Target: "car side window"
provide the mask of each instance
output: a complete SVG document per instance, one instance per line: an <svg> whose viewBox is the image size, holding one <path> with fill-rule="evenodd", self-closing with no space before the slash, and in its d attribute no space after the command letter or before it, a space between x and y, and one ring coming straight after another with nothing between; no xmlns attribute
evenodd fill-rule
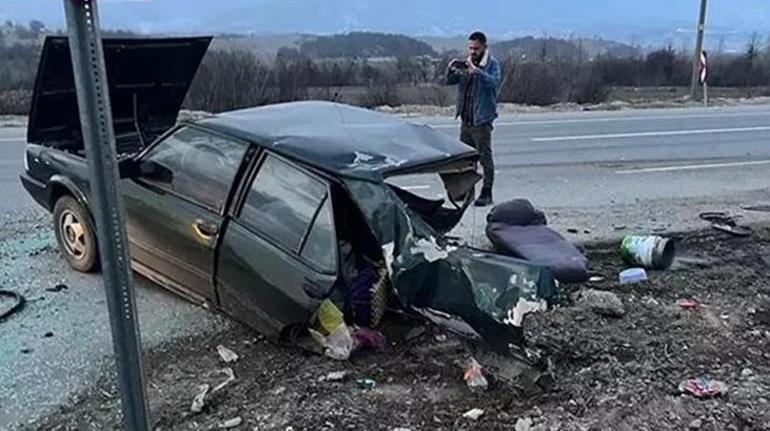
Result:
<svg viewBox="0 0 770 431"><path fill-rule="evenodd" d="M306 241L300 255L320 270L327 273L336 273L337 268L336 237L334 226L333 209L331 200L328 195L317 215L312 227L308 234Z"/></svg>
<svg viewBox="0 0 770 431"><path fill-rule="evenodd" d="M333 219L326 184L277 157L268 154L260 166L239 216L240 221L257 232L266 236L295 253L302 255L320 269L331 271L336 269L336 252L334 256L335 262L330 263L331 256L320 256L334 249ZM307 232L308 237L304 249L299 250ZM316 219L313 229L308 231Z"/></svg>
<svg viewBox="0 0 770 431"><path fill-rule="evenodd" d="M170 172L170 181L159 184L160 188L166 188L182 196L218 212L222 210L227 196L247 149L247 145L188 127L179 130L155 146L142 158L141 163L145 165L158 165ZM152 177L142 178L148 181L157 182Z"/></svg>

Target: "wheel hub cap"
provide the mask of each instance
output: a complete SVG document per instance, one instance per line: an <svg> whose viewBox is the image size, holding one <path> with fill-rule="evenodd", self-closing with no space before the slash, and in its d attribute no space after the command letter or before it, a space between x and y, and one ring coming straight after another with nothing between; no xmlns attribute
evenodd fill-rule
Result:
<svg viewBox="0 0 770 431"><path fill-rule="evenodd" d="M82 259L85 255L87 250L85 234L85 228L78 218L76 214L69 210L65 210L60 217L60 229L62 236L63 243L67 253L77 259Z"/></svg>

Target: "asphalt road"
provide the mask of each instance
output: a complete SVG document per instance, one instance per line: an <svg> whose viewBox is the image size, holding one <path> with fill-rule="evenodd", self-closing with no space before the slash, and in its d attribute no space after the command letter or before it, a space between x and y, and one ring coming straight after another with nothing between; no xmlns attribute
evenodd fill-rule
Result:
<svg viewBox="0 0 770 431"><path fill-rule="evenodd" d="M530 114L499 118L492 138L498 176L494 191L497 202L517 197L527 197L548 213L550 223L560 229L579 227L569 238L578 241L618 235L628 230L645 231L676 230L693 226L700 210L728 209L738 211L740 203L770 202L770 106L712 109L681 109L609 112ZM102 288L97 276L83 276L67 269L53 247L53 238L44 215L39 213L18 182L25 142L23 128L0 128L0 209L3 234L13 236L0 239L0 285L15 287L36 301L0 328L0 380L5 390L0 391L0 429L9 428L13 422L29 420L53 408L88 383L108 361L111 348ZM148 346L225 324L219 319L139 279L138 292L142 330ZM474 242L481 241L485 210L471 210L458 231ZM436 178L417 176L394 180L422 194L438 194ZM458 132L456 123L447 118L414 118L455 136ZM62 282L71 288L54 294L43 289ZM762 219L763 214L746 212L747 219ZM30 232L28 219L41 220Z"/></svg>
<svg viewBox="0 0 770 431"><path fill-rule="evenodd" d="M39 209L19 183L18 175L23 166L24 130L20 128L0 128L0 289L11 289L24 295L28 301L25 309L0 324L0 430L26 429L28 423L52 411L88 386L106 369L113 369L111 335L103 286L98 275L77 273L69 268L56 249L49 215ZM170 340L227 328L229 320L186 302L137 276L135 281L142 339L144 348L152 348ZM10 302L0 297L0 308L6 309ZM55 292L48 291L61 284L68 288Z"/></svg>
<svg viewBox="0 0 770 431"><path fill-rule="evenodd" d="M523 115L501 118L496 124L493 141L497 178L495 193L498 201L513 197L529 196L544 207L592 207L609 203L624 204L653 199L674 198L713 197L770 188L770 180L766 174L770 168L770 106L723 109L692 109ZM420 119L449 133L458 133L456 123L445 120Z"/></svg>

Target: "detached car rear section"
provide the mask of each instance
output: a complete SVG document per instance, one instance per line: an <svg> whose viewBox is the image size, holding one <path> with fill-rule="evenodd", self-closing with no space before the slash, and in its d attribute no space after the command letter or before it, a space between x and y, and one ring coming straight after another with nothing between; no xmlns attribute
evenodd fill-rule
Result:
<svg viewBox="0 0 770 431"><path fill-rule="evenodd" d="M475 151L453 138L427 127L358 108L326 102L299 102L225 113L197 122L175 122L186 92L211 39L207 38L137 40L104 40L104 45L118 149L132 266L151 280L195 302L218 308L271 337L303 330L316 318L320 304L331 304L343 314L348 325L376 327L388 307L399 307L479 336L501 352L523 343L523 316L543 309L556 292L550 270L513 259L475 250L443 236L455 227L470 203L477 180ZM98 252L91 215L88 181L66 38L48 38L43 52L30 119L26 165L21 181L38 202L54 214L54 226L62 252L77 271L96 269ZM445 199L417 196L389 180L411 174L436 175L445 190Z"/></svg>

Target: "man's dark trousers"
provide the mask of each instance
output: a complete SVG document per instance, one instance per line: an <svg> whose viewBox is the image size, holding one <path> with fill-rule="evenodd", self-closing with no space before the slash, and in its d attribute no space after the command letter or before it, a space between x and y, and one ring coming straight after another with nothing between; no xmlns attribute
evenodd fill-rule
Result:
<svg viewBox="0 0 770 431"><path fill-rule="evenodd" d="M476 149L480 155L480 162L483 169L483 188L491 192L494 180L494 163L492 155L491 140L491 134L494 127L490 124L485 124L474 126L463 124L461 130L460 140L464 143Z"/></svg>

